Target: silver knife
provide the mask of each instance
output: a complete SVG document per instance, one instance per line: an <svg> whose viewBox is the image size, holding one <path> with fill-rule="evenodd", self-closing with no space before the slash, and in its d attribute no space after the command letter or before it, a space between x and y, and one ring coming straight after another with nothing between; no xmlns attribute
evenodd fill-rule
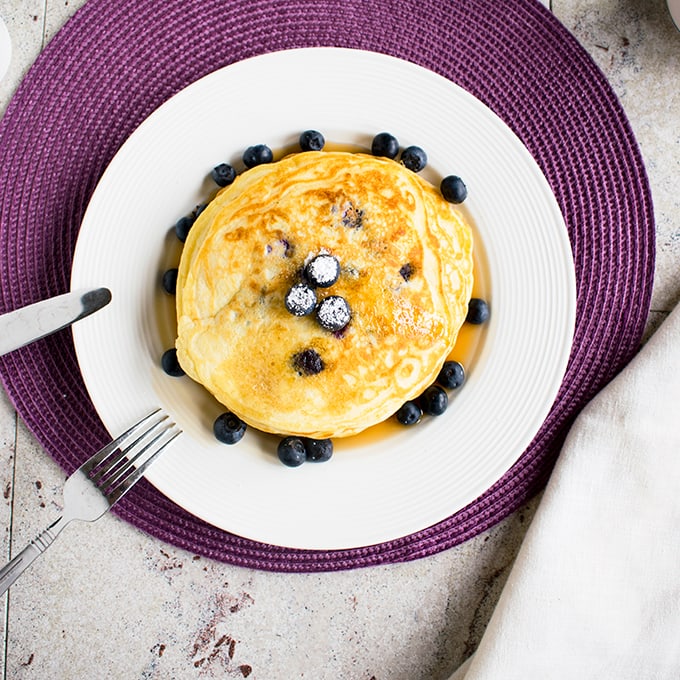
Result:
<svg viewBox="0 0 680 680"><path fill-rule="evenodd" d="M105 287L75 291L54 297L26 306L0 316L0 356L12 351L64 328L102 308L111 301L111 291Z"/></svg>

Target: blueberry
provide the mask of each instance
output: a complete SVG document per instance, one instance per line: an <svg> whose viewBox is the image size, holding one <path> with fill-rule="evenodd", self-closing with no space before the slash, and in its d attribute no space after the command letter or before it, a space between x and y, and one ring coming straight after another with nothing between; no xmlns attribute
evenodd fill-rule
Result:
<svg viewBox="0 0 680 680"><path fill-rule="evenodd" d="M358 208L354 205L348 202L345 205L342 212L341 220L342 226L351 229L361 229L363 226L364 213L363 209Z"/></svg>
<svg viewBox="0 0 680 680"><path fill-rule="evenodd" d="M441 180L440 189L442 195L446 201L457 204L463 202L467 196L467 190L466 186L459 176L450 175Z"/></svg>
<svg viewBox="0 0 680 680"><path fill-rule="evenodd" d="M193 215L181 217L175 224L175 232L177 237L181 242L185 242L190 230L193 225L195 218Z"/></svg>
<svg viewBox="0 0 680 680"><path fill-rule="evenodd" d="M280 460L283 464L289 467L296 467L302 465L306 460L307 455L305 445L301 438L292 436L282 439L279 443L277 449L277 453Z"/></svg>
<svg viewBox="0 0 680 680"><path fill-rule="evenodd" d="M382 132L375 136L372 142L371 151L374 156L388 157L388 158L393 159L397 156L399 149L399 144L397 139L391 134L386 132Z"/></svg>
<svg viewBox="0 0 680 680"><path fill-rule="evenodd" d="M236 177L236 170L229 164L223 163L214 167L211 173L211 177L218 186L225 187L233 183Z"/></svg>
<svg viewBox="0 0 680 680"><path fill-rule="evenodd" d="M322 327L330 331L338 331L344 328L349 323L351 316L349 305L344 298L335 295L324 298L317 307L316 314L317 320Z"/></svg>
<svg viewBox="0 0 680 680"><path fill-rule="evenodd" d="M238 416L228 411L218 416L213 425L213 431L217 440L226 444L234 444L242 439L247 428L246 423L241 420Z"/></svg>
<svg viewBox="0 0 680 680"><path fill-rule="evenodd" d="M437 382L443 387L447 389L456 389L463 385L465 378L464 366L456 361L445 361L437 378Z"/></svg>
<svg viewBox="0 0 680 680"><path fill-rule="evenodd" d="M324 136L319 132L315 130L307 130L300 135L299 142L302 151L318 151L322 150L325 144Z"/></svg>
<svg viewBox="0 0 680 680"><path fill-rule="evenodd" d="M286 295L284 301L285 306L290 313L296 316L305 316L312 313L316 306L317 299L314 290L304 283L299 283L292 286Z"/></svg>
<svg viewBox="0 0 680 680"><path fill-rule="evenodd" d="M162 286L165 291L169 294L174 295L176 292L176 288L178 273L178 268L171 268L164 272L162 279Z"/></svg>
<svg viewBox="0 0 680 680"><path fill-rule="evenodd" d="M437 385L432 385L426 389L424 393L421 396L420 401L423 412L429 415L437 416L442 414L446 411L448 404L448 397L446 391L441 387Z"/></svg>
<svg viewBox="0 0 680 680"><path fill-rule="evenodd" d="M418 172L424 169L427 164L427 156L424 150L417 146L409 146L402 151L401 160L405 167L414 172Z"/></svg>
<svg viewBox="0 0 680 680"><path fill-rule="evenodd" d="M400 268L399 273L404 281L409 281L414 273L413 267L410 263L406 263Z"/></svg>
<svg viewBox="0 0 680 680"><path fill-rule="evenodd" d="M404 425L412 425L417 423L422 419L423 412L419 405L414 401L406 401L399 409L396 414L396 417L399 422Z"/></svg>
<svg viewBox="0 0 680 680"><path fill-rule="evenodd" d="M466 320L469 323L477 325L485 323L488 319L490 315L489 305L484 300L477 298L472 298L469 302Z"/></svg>
<svg viewBox="0 0 680 680"><path fill-rule="evenodd" d="M164 352L161 359L161 365L166 374L175 377L182 377L185 373L179 363L177 356L177 351L174 347Z"/></svg>
<svg viewBox="0 0 680 680"><path fill-rule="evenodd" d="M270 148L264 144L258 144L247 148L244 153L242 159L247 168L251 168L258 165L269 163L273 160L273 154Z"/></svg>
<svg viewBox="0 0 680 680"><path fill-rule="evenodd" d="M333 445L331 439L318 439L304 438L304 444L306 452L306 460L314 462L326 462L332 457L333 451Z"/></svg>
<svg viewBox="0 0 680 680"><path fill-rule="evenodd" d="M311 348L307 348L295 354L292 360L293 366L298 373L305 376L315 375L321 372L324 368L324 363L317 351Z"/></svg>
<svg viewBox="0 0 680 680"><path fill-rule="evenodd" d="M329 254L321 254L316 256L305 265L304 275L308 282L315 286L324 288L333 285L338 279L340 272L340 266L337 258Z"/></svg>

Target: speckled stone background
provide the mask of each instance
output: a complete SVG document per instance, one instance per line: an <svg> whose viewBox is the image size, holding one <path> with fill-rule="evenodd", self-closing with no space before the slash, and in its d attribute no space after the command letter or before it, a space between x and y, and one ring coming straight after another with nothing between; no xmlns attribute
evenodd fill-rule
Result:
<svg viewBox="0 0 680 680"><path fill-rule="evenodd" d="M444 680L475 650L501 590L515 555L540 499L535 499L499 525L455 549L416 562L337 573L304 575L257 572L213 562L162 544L110 515L93 524L73 524L2 600L2 660L5 678L110 678L133 679L204 678L396 680ZM639 141L651 183L657 223L657 272L647 335L680 300L680 66L680 33L674 28L663 0L552 0L551 9L594 58L620 98ZM0 392L0 515L3 557L17 551L59 515L64 475L31 439L5 395ZM66 19L84 3L80 0L0 0L0 13L12 36L13 57L9 72L0 83L0 113L4 109L23 74Z"/></svg>

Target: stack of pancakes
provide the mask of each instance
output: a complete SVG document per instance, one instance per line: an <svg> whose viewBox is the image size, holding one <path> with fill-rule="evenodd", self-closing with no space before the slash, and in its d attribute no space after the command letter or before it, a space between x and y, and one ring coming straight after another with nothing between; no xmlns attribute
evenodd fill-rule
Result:
<svg viewBox="0 0 680 680"><path fill-rule="evenodd" d="M321 151L300 153L247 170L216 196L194 223L184 246L177 282L178 360L189 376L206 387L225 406L250 425L266 432L320 438L350 436L391 416L405 402L416 397L433 382L454 345L467 311L473 280L472 234L459 209L444 200L437 189L396 161L363 154ZM297 317L287 309L284 298L293 285L304 280L304 265L321 252L334 256L340 264L340 276L331 287L316 290L319 301L330 295L344 297L352 316L344 329L332 333L321 326L313 314ZM314 370L305 370L304 357L315 357Z"/></svg>

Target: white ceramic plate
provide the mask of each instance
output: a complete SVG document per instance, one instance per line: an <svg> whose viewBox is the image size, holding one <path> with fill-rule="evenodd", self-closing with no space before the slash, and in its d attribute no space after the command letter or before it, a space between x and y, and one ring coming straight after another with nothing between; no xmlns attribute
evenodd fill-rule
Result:
<svg viewBox="0 0 680 680"><path fill-rule="evenodd" d="M101 419L116 434L158 404L167 409L186 433L146 474L150 481L173 501L211 524L250 539L294 548L337 549L369 545L407 535L443 520L478 497L512 466L541 426L559 389L570 351L575 315L575 279L570 245L562 216L547 182L527 150L499 118L468 93L438 75L407 62L379 54L331 48L316 48L268 54L234 64L193 83L154 112L129 138L109 166L93 196L82 225L73 263L72 287L107 286L114 292L110 306L73 327L77 353L86 385ZM173 223L215 191L208 174L216 163L237 160L246 146L263 142L275 149L290 146L308 127L322 131L327 139L369 147L373 135L384 130L394 133L402 145L418 144L428 151L430 178L459 174L469 187L466 209L476 225L480 252L485 251L484 277L490 287L491 319L468 367L468 379L445 414L410 428L389 428L349 441L337 440L332 461L288 469L276 459L276 438L249 430L236 446L221 445L213 438L212 421L223 409L189 378L169 378L160 368L160 356L174 341L174 300L162 292L159 281L164 269L177 265L181 248L172 231Z"/></svg>

